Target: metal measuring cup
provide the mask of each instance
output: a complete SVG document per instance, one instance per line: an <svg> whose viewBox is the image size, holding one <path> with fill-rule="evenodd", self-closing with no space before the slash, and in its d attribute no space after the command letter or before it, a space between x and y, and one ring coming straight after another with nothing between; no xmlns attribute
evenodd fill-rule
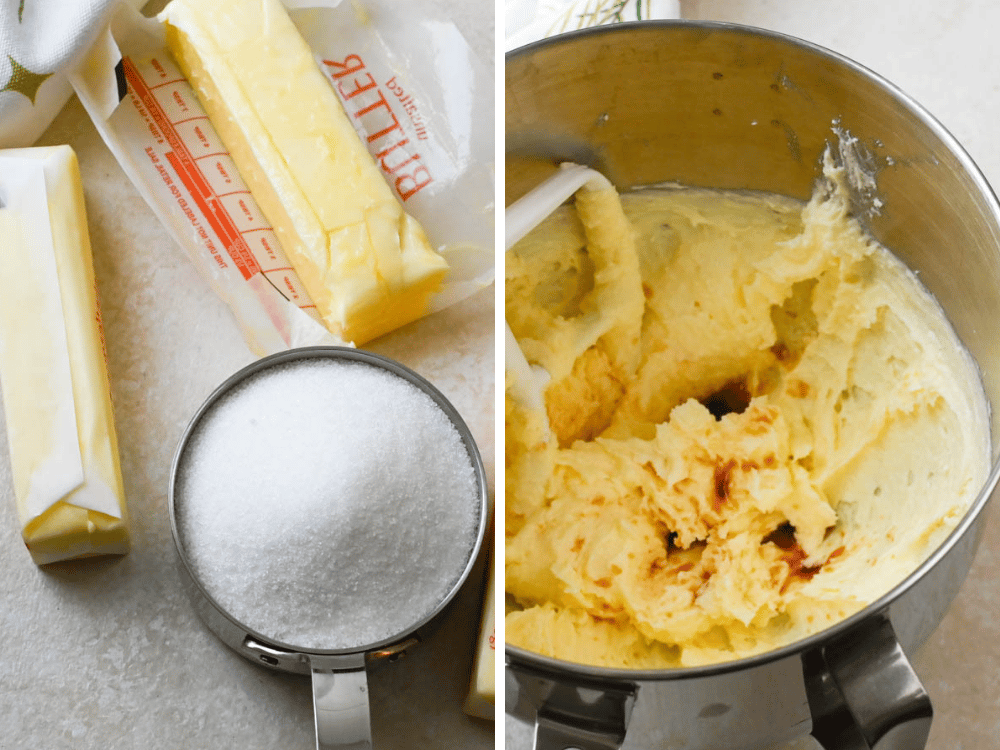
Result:
<svg viewBox="0 0 1000 750"><path fill-rule="evenodd" d="M179 567L182 583L197 612L208 628L225 644L242 656L256 663L278 671L311 675L318 750L369 750L372 746L367 680L367 666L396 660L420 642L439 621L471 571L483 541L487 520L487 482L481 458L468 427L448 400L424 378L397 362L369 352L341 347L309 347L291 350L260 359L231 376L210 395L191 419L178 445L171 470L168 500L172 534L180 563ZM380 368L404 379L430 397L455 427L467 452L475 476L478 525L464 570L445 596L432 611L398 633L373 643L358 643L347 648L325 649L307 648L266 637L235 618L208 592L196 573L187 554L178 522L178 479L190 459L191 439L201 421L217 402L243 381L266 369L314 358L329 358L359 362Z"/></svg>

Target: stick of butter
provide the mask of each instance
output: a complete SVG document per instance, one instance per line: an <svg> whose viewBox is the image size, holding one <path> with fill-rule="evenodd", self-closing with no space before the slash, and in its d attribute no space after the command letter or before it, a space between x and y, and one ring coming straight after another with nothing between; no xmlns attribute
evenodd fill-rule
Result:
<svg viewBox="0 0 1000 750"><path fill-rule="evenodd" d="M127 519L82 186L76 157L70 146L0 150L0 275L6 287L0 299L0 374L17 510L25 543L37 565L86 556L127 553L129 546Z"/></svg>
<svg viewBox="0 0 1000 750"><path fill-rule="evenodd" d="M194 89L330 331L359 345L424 315L431 295L439 290L448 269L446 261L431 247L422 228L404 210L358 136L332 88L279 0L172 0L163 11L168 46Z"/></svg>
<svg viewBox="0 0 1000 750"><path fill-rule="evenodd" d="M478 647L474 658L473 673L469 693L463 708L466 714L486 719L494 719L495 707L495 570L493 550L486 564L489 568L489 577L484 600L483 617L480 626Z"/></svg>

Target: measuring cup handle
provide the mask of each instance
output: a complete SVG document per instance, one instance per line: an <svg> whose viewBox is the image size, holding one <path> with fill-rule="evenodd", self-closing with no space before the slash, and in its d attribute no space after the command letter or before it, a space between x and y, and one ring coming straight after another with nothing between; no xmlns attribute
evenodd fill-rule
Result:
<svg viewBox="0 0 1000 750"><path fill-rule="evenodd" d="M372 750L369 701L366 671L363 662L359 668L346 670L336 670L312 667L312 685L317 744L317 750Z"/></svg>
<svg viewBox="0 0 1000 750"><path fill-rule="evenodd" d="M805 682L813 723L812 735L827 750L921 750L926 746L933 713L929 697L902 650L886 612L841 637L804 657Z"/></svg>

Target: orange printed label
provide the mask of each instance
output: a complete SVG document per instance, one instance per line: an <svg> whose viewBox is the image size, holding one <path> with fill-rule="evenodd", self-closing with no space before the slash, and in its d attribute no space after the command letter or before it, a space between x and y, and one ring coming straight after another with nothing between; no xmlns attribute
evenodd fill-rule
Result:
<svg viewBox="0 0 1000 750"><path fill-rule="evenodd" d="M425 123L412 96L408 94L394 76L380 86L359 55L350 54L340 61L326 59L322 61L349 116L358 121L365 133L368 146L379 167L403 202L409 199L433 183L433 179L416 146L415 140L426 140L428 136Z"/></svg>
<svg viewBox="0 0 1000 750"><path fill-rule="evenodd" d="M273 230L260 210L187 81L170 61L154 58L139 65L127 57L122 60L131 102L152 138L142 149L145 158L166 187L218 269L236 268L246 282L261 275L282 296L315 316L315 308L290 265Z"/></svg>

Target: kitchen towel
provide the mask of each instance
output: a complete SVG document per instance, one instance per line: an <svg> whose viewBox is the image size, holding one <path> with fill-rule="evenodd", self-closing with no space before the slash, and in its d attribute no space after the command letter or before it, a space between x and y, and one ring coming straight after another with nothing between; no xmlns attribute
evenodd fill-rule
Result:
<svg viewBox="0 0 1000 750"><path fill-rule="evenodd" d="M87 49L101 29L102 16L112 6L112 0L0 0L0 148L30 146L36 141L69 99L72 90L66 76L66 70L81 52ZM138 8L145 0L131 0Z"/></svg>
<svg viewBox="0 0 1000 750"><path fill-rule="evenodd" d="M510 50L549 36L591 26L640 20L681 18L680 0L505 0L505 50Z"/></svg>

